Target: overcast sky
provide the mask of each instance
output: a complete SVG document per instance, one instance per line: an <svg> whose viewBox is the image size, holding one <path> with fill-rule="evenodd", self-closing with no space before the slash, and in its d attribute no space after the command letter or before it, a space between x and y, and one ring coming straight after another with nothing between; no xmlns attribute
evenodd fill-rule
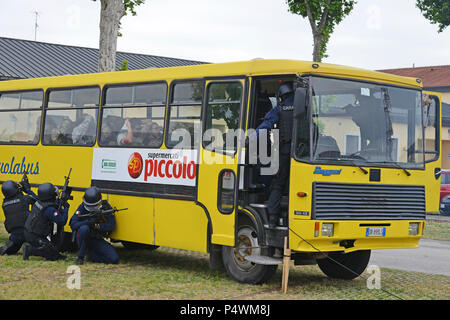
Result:
<svg viewBox="0 0 450 320"><path fill-rule="evenodd" d="M312 37L309 23L300 16L289 13L285 0L146 0L145 4L137 8L137 16L128 16L122 19L122 36L118 41L118 50L123 51L211 62L241 61L256 58L279 58L311 61L312 57ZM415 0L359 0L351 14L335 29L328 46L328 57L323 61L369 69L379 69L450 64L450 27L438 34L438 27L429 23L415 6ZM39 11L37 35L37 41L96 48L98 48L100 3L89 0L0 0L0 36L5 37L34 40L34 11Z"/></svg>

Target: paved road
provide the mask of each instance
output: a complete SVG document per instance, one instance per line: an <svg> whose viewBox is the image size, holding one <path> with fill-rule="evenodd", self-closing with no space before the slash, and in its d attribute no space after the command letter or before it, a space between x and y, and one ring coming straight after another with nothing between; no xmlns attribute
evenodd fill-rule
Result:
<svg viewBox="0 0 450 320"><path fill-rule="evenodd" d="M440 241L425 239L421 239L419 243L419 248L413 249L397 249L375 250L372 251L369 265L375 265L388 268L412 271L450 276L450 241Z"/></svg>

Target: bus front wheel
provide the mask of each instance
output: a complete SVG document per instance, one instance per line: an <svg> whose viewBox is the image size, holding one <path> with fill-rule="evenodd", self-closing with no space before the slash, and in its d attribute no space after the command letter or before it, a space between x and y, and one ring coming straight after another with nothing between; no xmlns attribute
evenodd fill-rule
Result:
<svg viewBox="0 0 450 320"><path fill-rule="evenodd" d="M333 252L329 253L327 258L316 260L319 267L328 277L338 279L352 280L362 274L366 268L369 262L370 258L371 250L363 250L359 251L355 251L350 253Z"/></svg>
<svg viewBox="0 0 450 320"><path fill-rule="evenodd" d="M222 246L222 254L224 265L229 276L234 280L241 283L254 284L261 284L268 281L275 273L278 265L262 265L253 263L245 259L245 256L252 255L261 255L262 249L259 247L257 231L252 225L243 225L239 227L237 236L238 236L237 247Z"/></svg>

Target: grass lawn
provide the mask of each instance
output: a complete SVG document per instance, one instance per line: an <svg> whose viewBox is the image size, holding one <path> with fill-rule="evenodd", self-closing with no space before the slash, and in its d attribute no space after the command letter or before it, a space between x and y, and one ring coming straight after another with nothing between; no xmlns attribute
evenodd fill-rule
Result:
<svg viewBox="0 0 450 320"><path fill-rule="evenodd" d="M30 261L23 261L20 250L18 255L0 257L0 299L60 299L64 300L79 299L150 299L154 300L167 299L189 299L204 300L208 299L295 300L397 300L390 292L403 299L450 300L450 277L381 268L381 288L385 290L367 289L366 280L361 278L350 281L328 279L317 266L295 266L291 264L288 290L287 294L281 294L281 267L278 268L276 275L269 283L259 286L238 284L228 277L225 271L210 271L208 263L208 255L199 253L167 248L160 248L154 251L142 250L129 250L115 243L121 260L118 265L106 265L94 263L86 263L80 267L81 289L68 289L66 283L71 275L67 273L67 268L73 265L76 257L74 253L67 254L67 260L54 262L46 261L38 257L30 257ZM433 226L434 222L428 222L426 236L431 233L445 234L450 225L444 226ZM0 243L4 243L8 236L2 225L0 231ZM432 232L433 228L441 231ZM370 274L362 274L367 278Z"/></svg>

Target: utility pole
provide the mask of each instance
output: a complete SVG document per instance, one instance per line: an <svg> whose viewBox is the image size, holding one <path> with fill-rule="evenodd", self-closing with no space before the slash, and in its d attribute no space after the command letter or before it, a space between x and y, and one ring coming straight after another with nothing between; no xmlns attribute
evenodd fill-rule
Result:
<svg viewBox="0 0 450 320"><path fill-rule="evenodd" d="M37 37L37 29L39 26L37 22L38 21L39 13L38 11L34 11L33 13L35 14L35 23L34 28L35 26L34 37L34 41L36 41Z"/></svg>

